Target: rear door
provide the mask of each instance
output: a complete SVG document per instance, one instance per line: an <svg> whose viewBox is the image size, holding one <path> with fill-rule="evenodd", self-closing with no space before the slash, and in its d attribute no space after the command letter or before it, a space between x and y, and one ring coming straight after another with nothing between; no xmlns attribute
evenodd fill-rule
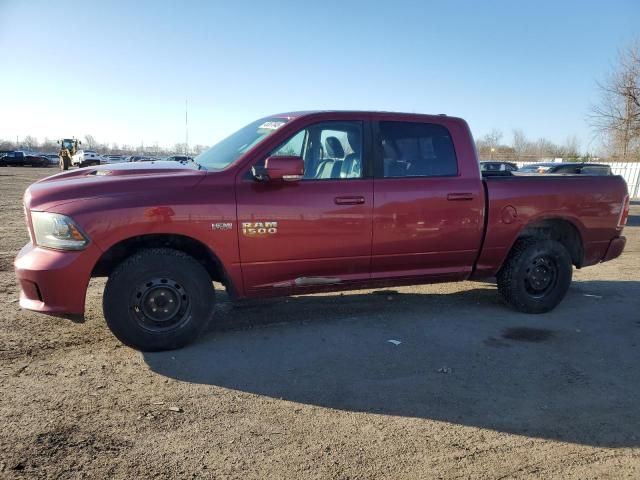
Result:
<svg viewBox="0 0 640 480"><path fill-rule="evenodd" d="M373 179L369 172L371 163L369 124L363 120L325 121L311 124L299 130L269 155L298 155L303 157L305 164L304 178L296 182L259 182L248 172L237 179L237 205L241 264L245 288L248 292L267 291L308 290L332 284L341 284L369 279L370 272L373 195ZM256 164L265 165L263 158L257 160Z"/></svg>
<svg viewBox="0 0 640 480"><path fill-rule="evenodd" d="M454 147L455 137L444 124L415 121L381 121L374 124L375 144L377 149L374 190L372 265L372 278L388 277L401 278L423 277L449 279L460 279L469 276L481 244L483 229L484 191L477 167L471 169L462 161L478 163L471 147L459 158ZM457 129L455 135L469 143L470 135L466 129Z"/></svg>

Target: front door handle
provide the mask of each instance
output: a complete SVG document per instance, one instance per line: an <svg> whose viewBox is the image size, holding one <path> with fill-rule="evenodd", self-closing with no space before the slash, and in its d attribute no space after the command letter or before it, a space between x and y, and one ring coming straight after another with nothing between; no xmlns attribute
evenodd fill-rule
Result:
<svg viewBox="0 0 640 480"><path fill-rule="evenodd" d="M364 204L366 199L362 196L343 196L341 197L335 197L334 200L335 204L340 205L353 205Z"/></svg>
<svg viewBox="0 0 640 480"><path fill-rule="evenodd" d="M472 193L468 193L464 192L466 193L451 193L447 194L447 200L452 201L469 201L474 199L474 194Z"/></svg>

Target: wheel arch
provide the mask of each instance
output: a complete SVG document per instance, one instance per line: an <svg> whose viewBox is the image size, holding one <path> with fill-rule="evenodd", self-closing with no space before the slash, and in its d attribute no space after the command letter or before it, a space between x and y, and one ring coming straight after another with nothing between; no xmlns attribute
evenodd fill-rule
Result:
<svg viewBox="0 0 640 480"><path fill-rule="evenodd" d="M558 241L566 248L570 255L573 263L578 269L584 264L584 243L580 228L571 220L567 218L557 217L543 217L534 219L522 227L509 250L510 252L517 241L526 238L538 238Z"/></svg>
<svg viewBox="0 0 640 480"><path fill-rule="evenodd" d="M234 296L238 293L231 278L220 259L207 245L192 237L173 233L155 233L138 235L121 240L105 250L96 263L92 271L92 277L108 277L117 265L140 250L152 248L169 248L183 252L197 260L205 269L213 281L222 283L227 289L230 295Z"/></svg>

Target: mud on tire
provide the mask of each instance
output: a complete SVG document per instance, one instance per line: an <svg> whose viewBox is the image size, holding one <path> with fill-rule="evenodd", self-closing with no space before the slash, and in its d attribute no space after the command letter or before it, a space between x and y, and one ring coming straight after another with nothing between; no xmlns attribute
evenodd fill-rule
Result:
<svg viewBox="0 0 640 480"><path fill-rule="evenodd" d="M545 313L556 307L567 293L572 277L572 261L568 251L562 244L556 241L536 238L525 238L518 241L512 249L506 261L497 276L498 290L508 305L519 311L527 313Z"/></svg>
<svg viewBox="0 0 640 480"><path fill-rule="evenodd" d="M212 316L214 304L214 290L210 276L202 265L185 253L176 250L164 248L154 248L137 252L117 266L108 279L103 296L103 309L106 322L115 336L124 343L134 348L144 351L155 351L179 348L193 341L204 329Z"/></svg>

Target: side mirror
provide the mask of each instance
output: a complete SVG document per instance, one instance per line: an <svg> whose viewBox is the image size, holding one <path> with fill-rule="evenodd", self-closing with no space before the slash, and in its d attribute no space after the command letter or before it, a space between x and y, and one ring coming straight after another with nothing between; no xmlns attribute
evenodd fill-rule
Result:
<svg viewBox="0 0 640 480"><path fill-rule="evenodd" d="M263 181L281 181L292 182L302 180L304 172L304 160L298 156L274 156L266 158L264 168L254 168L253 172L256 179Z"/></svg>

